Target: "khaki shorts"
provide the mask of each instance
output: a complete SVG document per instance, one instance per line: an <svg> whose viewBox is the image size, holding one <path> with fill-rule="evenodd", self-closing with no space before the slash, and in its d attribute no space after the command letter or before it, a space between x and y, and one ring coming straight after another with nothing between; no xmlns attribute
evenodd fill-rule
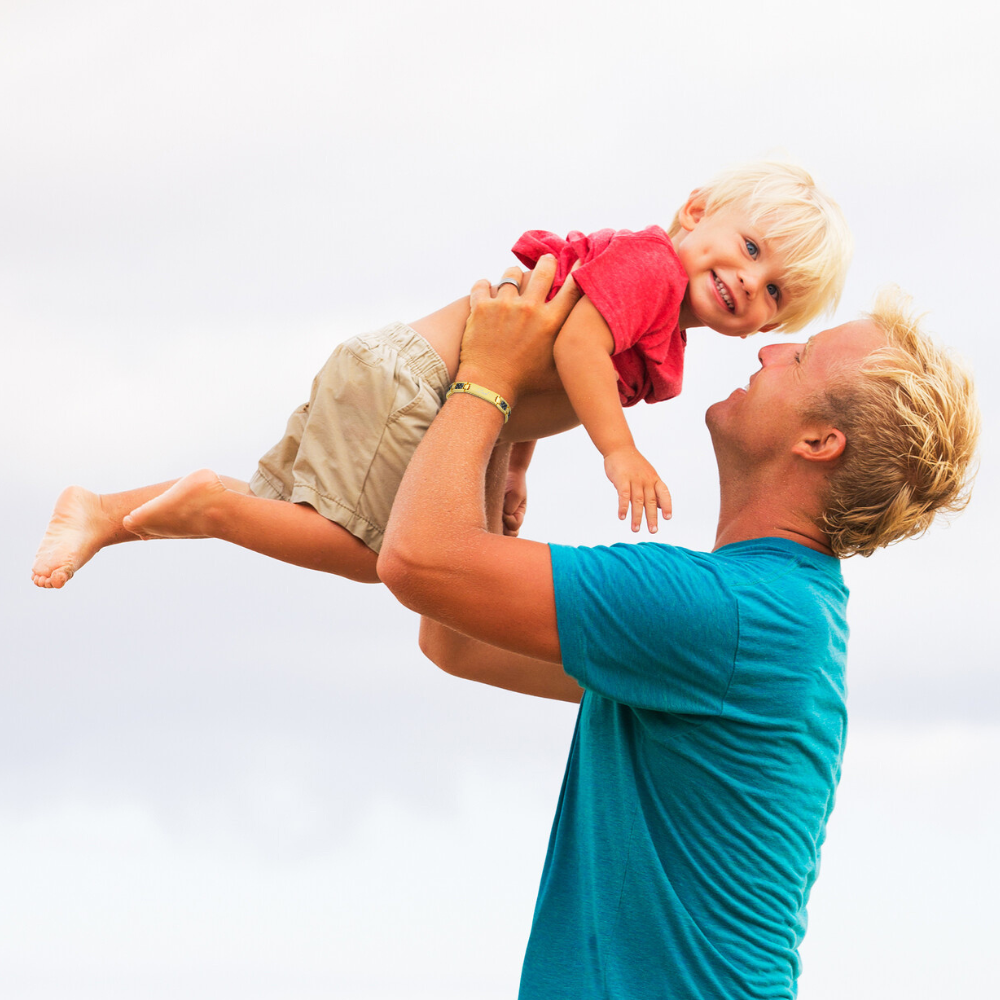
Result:
<svg viewBox="0 0 1000 1000"><path fill-rule="evenodd" d="M443 403L448 386L448 372L443 361L422 336L399 322L339 344L314 380L309 401L291 414L283 439L262 457L249 489L259 497L309 504L327 519L339 524L377 553L380 548L393 500L412 454Z"/></svg>

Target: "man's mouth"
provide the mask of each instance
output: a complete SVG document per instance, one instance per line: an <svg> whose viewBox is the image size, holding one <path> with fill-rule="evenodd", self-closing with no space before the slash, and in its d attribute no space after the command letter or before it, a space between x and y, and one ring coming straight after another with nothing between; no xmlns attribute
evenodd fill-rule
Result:
<svg viewBox="0 0 1000 1000"><path fill-rule="evenodd" d="M731 296L726 286L713 271L712 276L716 289L730 312L734 312L734 304Z"/></svg>

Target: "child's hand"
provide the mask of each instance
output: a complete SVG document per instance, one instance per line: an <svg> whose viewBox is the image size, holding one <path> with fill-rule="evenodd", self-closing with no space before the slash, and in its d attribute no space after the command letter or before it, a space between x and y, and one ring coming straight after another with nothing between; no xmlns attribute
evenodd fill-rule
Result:
<svg viewBox="0 0 1000 1000"><path fill-rule="evenodd" d="M657 532L657 508L661 509L665 518L669 519L672 512L670 492L651 465L633 445L610 453L605 457L605 472L617 490L619 503L618 514L620 519L625 519L630 503L632 507L631 531L639 532L644 510L649 533Z"/></svg>
<svg viewBox="0 0 1000 1000"><path fill-rule="evenodd" d="M516 537L522 525L526 511L526 470L520 470L508 469L502 515L503 525L503 535Z"/></svg>

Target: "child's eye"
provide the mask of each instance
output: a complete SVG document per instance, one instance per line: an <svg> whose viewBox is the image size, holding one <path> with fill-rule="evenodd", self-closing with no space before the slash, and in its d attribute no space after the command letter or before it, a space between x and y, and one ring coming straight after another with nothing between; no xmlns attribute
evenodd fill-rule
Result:
<svg viewBox="0 0 1000 1000"><path fill-rule="evenodd" d="M759 249L756 243L749 239L745 239L746 248L752 258L756 259L759 254Z"/></svg>
<svg viewBox="0 0 1000 1000"><path fill-rule="evenodd" d="M779 290L777 286L770 282L767 286L767 290L770 295L777 301L779 297Z"/></svg>

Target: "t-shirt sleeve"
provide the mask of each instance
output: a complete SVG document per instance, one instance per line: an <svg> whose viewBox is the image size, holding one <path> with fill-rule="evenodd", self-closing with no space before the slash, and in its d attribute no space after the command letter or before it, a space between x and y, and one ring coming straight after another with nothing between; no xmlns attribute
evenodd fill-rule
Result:
<svg viewBox="0 0 1000 1000"><path fill-rule="evenodd" d="M533 230L524 232L512 248L512 252L526 268L533 269L541 256L547 254L552 254L559 258L566 252L569 247L568 241L551 232L540 230Z"/></svg>
<svg viewBox="0 0 1000 1000"><path fill-rule="evenodd" d="M667 545L647 543L587 549L551 545L558 629L564 670L586 689L634 708L697 715L720 715L734 670L738 636L737 603L707 555Z"/></svg>
<svg viewBox="0 0 1000 1000"><path fill-rule="evenodd" d="M617 233L604 251L579 266L573 274L575 280L608 324L612 332L616 354L633 346L647 333L675 326L688 279L674 252L666 240L647 231L636 233L623 231Z"/></svg>

